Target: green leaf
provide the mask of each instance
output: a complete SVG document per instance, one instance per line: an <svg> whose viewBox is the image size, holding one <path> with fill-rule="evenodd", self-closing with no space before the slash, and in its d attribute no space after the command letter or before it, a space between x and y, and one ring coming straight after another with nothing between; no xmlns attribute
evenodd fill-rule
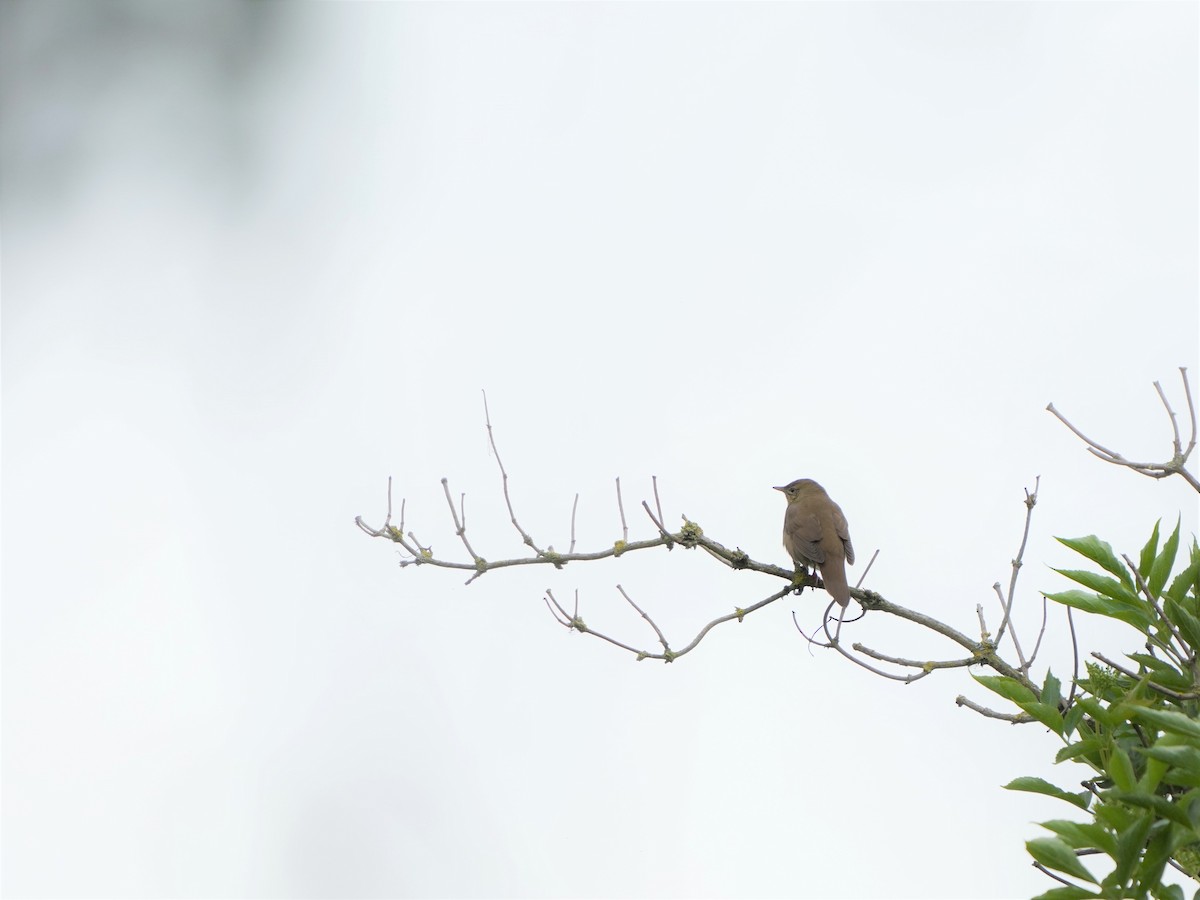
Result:
<svg viewBox="0 0 1200 900"><path fill-rule="evenodd" d="M1064 592L1043 594L1050 600L1085 611L1118 619L1144 632L1150 628L1152 621L1149 615L1140 608L1091 593L1077 590L1072 590Z"/></svg>
<svg viewBox="0 0 1200 900"><path fill-rule="evenodd" d="M1191 562L1184 570L1179 573L1165 592L1166 596L1177 602L1183 602L1189 591L1197 592L1196 581L1197 577L1200 573L1200 554L1193 550Z"/></svg>
<svg viewBox="0 0 1200 900"><path fill-rule="evenodd" d="M1088 793L1070 793L1040 778L1027 776L1017 778L1005 785L1003 789L1036 793L1052 796L1070 803L1082 809L1087 809L1092 796Z"/></svg>
<svg viewBox="0 0 1200 900"><path fill-rule="evenodd" d="M1136 780L1130 758L1124 749L1118 745L1111 749L1108 763L1106 767L1106 771L1118 789L1127 792L1133 791L1136 785Z"/></svg>
<svg viewBox="0 0 1200 900"><path fill-rule="evenodd" d="M1114 804L1099 802L1093 811L1097 822L1115 832L1120 836L1140 821L1144 815Z"/></svg>
<svg viewBox="0 0 1200 900"><path fill-rule="evenodd" d="M1139 563L1139 572L1144 579L1148 578L1154 561L1156 557L1161 519L1155 522L1155 525L1151 537L1143 549L1140 556Z"/></svg>
<svg viewBox="0 0 1200 900"><path fill-rule="evenodd" d="M1183 604L1169 597L1164 602L1164 613L1167 617L1177 628L1185 640L1193 650L1200 648L1200 619L1187 610Z"/></svg>
<svg viewBox="0 0 1200 900"><path fill-rule="evenodd" d="M1071 705L1064 717L1064 727L1063 731L1064 735L1069 736L1074 733L1086 710L1076 702Z"/></svg>
<svg viewBox="0 0 1200 900"><path fill-rule="evenodd" d="M1090 757L1098 753L1106 742L1096 737L1091 737L1068 745L1059 750L1055 758L1056 763L1080 757Z"/></svg>
<svg viewBox="0 0 1200 900"><path fill-rule="evenodd" d="M1127 653L1126 656L1141 664L1155 683L1182 691L1189 689L1192 685L1191 678L1183 675L1175 666L1165 660L1143 653Z"/></svg>
<svg viewBox="0 0 1200 900"><path fill-rule="evenodd" d="M1142 707L1135 707L1130 710L1130 717L1142 723L1151 725L1159 730L1200 739L1200 723L1195 719L1178 712L1165 710L1159 710Z"/></svg>
<svg viewBox="0 0 1200 900"><path fill-rule="evenodd" d="M1097 898L1103 895L1075 886L1067 886L1054 888L1034 897L1033 900L1085 900L1085 898ZM1200 900L1199 896L1196 900Z"/></svg>
<svg viewBox="0 0 1200 900"><path fill-rule="evenodd" d="M996 693L1018 704L1036 702L1036 697L1031 689L1012 678L1005 676L989 676L973 675L976 681Z"/></svg>
<svg viewBox="0 0 1200 900"><path fill-rule="evenodd" d="M1147 748L1138 748L1139 752L1148 759L1146 773L1138 787L1143 790L1154 791L1164 780L1169 784L1193 787L1200 781L1200 749L1190 746L1172 746L1167 744L1169 739L1181 740L1178 735L1167 734L1155 746Z"/></svg>
<svg viewBox="0 0 1200 900"><path fill-rule="evenodd" d="M1128 882L1148 837L1150 829L1154 821L1153 813L1142 814L1130 827L1122 829L1117 839L1117 852L1114 857L1116 865L1113 871L1105 880L1106 885L1123 886Z"/></svg>
<svg viewBox="0 0 1200 900"><path fill-rule="evenodd" d="M1170 672L1177 673L1176 668L1169 662L1146 653L1126 653L1127 657L1139 663L1148 670L1155 673L1165 670L1169 670Z"/></svg>
<svg viewBox="0 0 1200 900"><path fill-rule="evenodd" d="M1108 728L1114 728L1123 721L1120 717L1114 715L1108 707L1104 706L1093 697L1084 696L1076 698L1076 704L1099 723Z"/></svg>
<svg viewBox="0 0 1200 900"><path fill-rule="evenodd" d="M1055 539L1087 558L1097 563L1112 574L1117 576L1130 588L1134 588L1134 582L1122 561L1117 557L1108 543L1100 540L1095 534L1080 538L1068 539L1059 537Z"/></svg>
<svg viewBox="0 0 1200 900"><path fill-rule="evenodd" d="M1200 774L1190 770L1179 768L1170 768L1163 777L1162 781L1168 784L1193 788L1200 788Z"/></svg>
<svg viewBox="0 0 1200 900"><path fill-rule="evenodd" d="M1057 707L1039 702L1023 702L1018 704L1021 709L1049 728L1055 733L1061 735L1063 731L1063 717Z"/></svg>
<svg viewBox="0 0 1200 900"><path fill-rule="evenodd" d="M1177 524L1172 534L1165 543L1162 551L1153 562L1148 581L1148 585L1152 594L1156 597L1160 595L1174 565L1179 539L1180 523L1177 519Z"/></svg>
<svg viewBox="0 0 1200 900"><path fill-rule="evenodd" d="M1094 883L1099 883L1082 864L1071 848L1063 841L1056 837L1034 839L1026 842L1027 849L1031 856L1048 868L1054 869Z"/></svg>
<svg viewBox="0 0 1200 900"><path fill-rule="evenodd" d="M1167 744L1167 740L1173 735L1166 735L1155 746L1144 748L1139 748L1139 752L1145 756L1200 775L1200 749L1195 746L1183 745L1172 746Z"/></svg>
<svg viewBox="0 0 1200 900"><path fill-rule="evenodd" d="M1106 829L1096 823L1079 823L1067 820L1052 820L1040 823L1042 827L1055 832L1074 849L1097 848L1111 856L1116 853L1116 841L1114 835Z"/></svg>
<svg viewBox="0 0 1200 900"><path fill-rule="evenodd" d="M1111 798L1128 805L1152 811L1158 818L1165 819L1190 829L1192 825L1185 811L1179 806L1160 796L1130 791L1117 790L1105 793L1105 799Z"/></svg>
<svg viewBox="0 0 1200 900"><path fill-rule="evenodd" d="M1136 593L1117 580L1091 571L1085 570L1053 569L1057 573L1089 588L1106 597L1130 604L1137 604L1141 602Z"/></svg>
<svg viewBox="0 0 1200 900"><path fill-rule="evenodd" d="M1151 887L1152 894L1157 900L1185 900L1185 895L1183 889L1178 885L1159 885L1157 890Z"/></svg>
<svg viewBox="0 0 1200 900"><path fill-rule="evenodd" d="M1170 854L1171 834L1169 828L1162 828L1152 835L1140 865L1135 875L1137 883L1137 893L1142 896L1152 890L1161 887L1161 878Z"/></svg>
<svg viewBox="0 0 1200 900"><path fill-rule="evenodd" d="M1047 670L1047 674L1041 692L1041 702L1049 706L1057 708L1062 700L1061 689L1061 684L1059 679L1055 678L1050 670Z"/></svg>

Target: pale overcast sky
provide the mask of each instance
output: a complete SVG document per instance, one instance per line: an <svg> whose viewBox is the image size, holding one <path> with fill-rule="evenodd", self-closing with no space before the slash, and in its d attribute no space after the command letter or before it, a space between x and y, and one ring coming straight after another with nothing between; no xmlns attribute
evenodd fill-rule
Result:
<svg viewBox="0 0 1200 900"><path fill-rule="evenodd" d="M770 486L813 476L844 508L862 563L880 549L866 586L977 635L976 603L999 625L993 581L1006 582L1022 530L1024 489L1042 481L1017 598L1019 632L1031 644L1042 612L1038 592L1067 586L1049 567L1075 563L1052 537L1096 533L1133 554L1158 518L1197 531L1197 497L1178 479L1154 482L1100 463L1043 408L1051 401L1095 438L1133 458L1167 459L1171 434L1153 380L1184 410L1177 366L1199 370L1196 3L426 4L42 3L0 6L3 191L3 892L12 897L1020 897L1050 888L1023 848L1064 805L999 787L1027 773L1073 786L1087 770L1051 766L1057 740L1036 726L1013 728L954 706L958 693L992 703L961 669L902 687L804 644L789 615L813 626L826 595L804 593L720 629L674 665L646 662L554 624L541 597L580 593L582 618L634 645L656 648L654 634L614 589L619 582L678 646L708 620L771 594L776 579L724 570L700 552L654 550L600 563L494 571L465 588L460 573L400 567L393 545L363 536L352 520L383 521L388 476L416 534L440 555L462 558L439 481L467 494L468 536L488 560L520 555L482 423L485 388L518 517L539 542L565 549L576 491L579 549L602 549L621 536L612 479L621 476L632 539L655 534L638 505L656 475L670 524L685 513L715 539L781 565L783 500ZM850 638L899 656L953 658L954 648L878 614L850 627ZM1071 674L1063 617L1055 609L1035 673ZM1134 650L1120 630L1082 622L1083 649Z"/></svg>

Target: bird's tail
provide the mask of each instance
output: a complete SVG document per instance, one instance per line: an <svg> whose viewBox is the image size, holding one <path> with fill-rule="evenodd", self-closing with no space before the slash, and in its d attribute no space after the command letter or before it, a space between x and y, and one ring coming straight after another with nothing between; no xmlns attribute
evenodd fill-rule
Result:
<svg viewBox="0 0 1200 900"><path fill-rule="evenodd" d="M821 575L825 590L843 607L847 607L850 597L849 588L843 559L830 559L821 569Z"/></svg>

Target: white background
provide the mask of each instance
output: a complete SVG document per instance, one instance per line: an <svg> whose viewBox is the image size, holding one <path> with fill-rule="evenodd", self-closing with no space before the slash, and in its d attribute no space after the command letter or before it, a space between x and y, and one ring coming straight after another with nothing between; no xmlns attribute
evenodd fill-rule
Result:
<svg viewBox="0 0 1200 900"><path fill-rule="evenodd" d="M614 590L618 581L680 646L707 620L771 594L774 579L724 570L700 552L653 550L602 563L497 571L464 588L459 573L398 567L394 546L362 535L352 521L382 522L389 474L412 529L440 555L462 559L438 480L467 495L468 536L487 559L521 555L486 440L480 390L486 388L519 519L540 543L565 549L576 491L579 549L602 549L621 536L612 479L621 476L632 539L655 533L638 508L656 474L671 526L686 512L713 538L780 565L783 500L770 486L814 476L845 509L861 562L881 550L866 586L978 636L976 603L999 625L993 581L1007 581L1023 524L1023 488L1042 482L1018 593L1020 635L1031 645L1042 613L1038 591L1068 587L1049 567L1077 564L1051 536L1096 533L1133 555L1159 517L1196 532L1196 497L1179 478L1156 483L1099 462L1043 408L1052 400L1083 430L1132 458L1167 459L1171 434L1153 380L1185 409L1177 366L1197 366L1197 8L1194 4L412 5L5 3L3 13L3 888L8 896L617 896L1026 897L1054 885L1031 868L1022 843L1069 806L999 787L1025 773L1073 786L1087 771L1049 765L1059 744L1039 726L1010 727L954 706L957 693L1000 707L960 669L902 687L804 644L789 616L814 625L826 595L791 597L713 633L693 654L665 667L556 626L541 595L579 596L586 622L653 650L654 635ZM884 616L868 616L848 635L894 655L951 659L955 648ZM1063 615L1054 609L1035 673L1071 674ZM1120 630L1082 621L1083 649L1136 650Z"/></svg>

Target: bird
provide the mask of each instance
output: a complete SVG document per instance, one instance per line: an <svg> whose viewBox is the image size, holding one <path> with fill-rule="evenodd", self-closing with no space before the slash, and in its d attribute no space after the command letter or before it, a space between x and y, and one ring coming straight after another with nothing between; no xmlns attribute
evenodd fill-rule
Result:
<svg viewBox="0 0 1200 900"><path fill-rule="evenodd" d="M818 566L825 589L843 608L847 606L850 596L845 567L846 563L853 564L855 557L846 518L841 509L818 483L803 477L783 486L773 487L785 495L788 504L784 519L783 544L799 570L807 574L809 565Z"/></svg>

